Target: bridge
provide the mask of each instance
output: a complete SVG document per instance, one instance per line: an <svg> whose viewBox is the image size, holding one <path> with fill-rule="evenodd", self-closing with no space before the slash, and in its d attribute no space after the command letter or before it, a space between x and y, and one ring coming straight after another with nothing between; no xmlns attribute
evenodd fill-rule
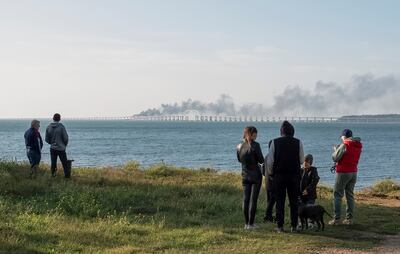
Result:
<svg viewBox="0 0 400 254"><path fill-rule="evenodd" d="M151 116L141 116L137 115L131 116L109 117L103 117L99 116L93 117L65 117L64 120L95 120L99 121L116 120L145 121L182 121L205 122L280 122L287 120L291 122L330 123L399 123L400 119L394 119L382 117L354 117L356 118L348 117L326 116L264 116L233 116L222 114L217 115L210 113L209 114L200 112L195 110L188 110L181 114L175 114Z"/></svg>
<svg viewBox="0 0 400 254"><path fill-rule="evenodd" d="M235 116L223 114L215 115L217 114L210 114L204 113L194 110L188 110L183 113L179 114L160 115L152 116L142 116L136 115L131 118L132 120L143 121L188 121L211 122L280 122L286 120L293 122L333 122L338 121L339 117L290 117L261 116L239 116L235 115Z"/></svg>

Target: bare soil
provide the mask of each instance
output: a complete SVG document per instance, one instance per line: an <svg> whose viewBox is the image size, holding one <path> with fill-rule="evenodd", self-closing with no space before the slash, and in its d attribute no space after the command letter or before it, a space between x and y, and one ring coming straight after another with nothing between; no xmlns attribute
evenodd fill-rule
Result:
<svg viewBox="0 0 400 254"><path fill-rule="evenodd" d="M377 247L370 250L362 250L364 251L346 249L334 248L322 249L324 250L313 252L319 254L371 254L375 253L384 254L400 254L400 235L396 235L394 236L383 236L384 239L381 245ZM396 208L400 207L400 199L394 199L382 197L374 197L363 195L357 195L356 200L361 203L373 205L379 205L389 207L396 207ZM375 235L375 237L383 237L380 235ZM371 237L371 235L368 236Z"/></svg>

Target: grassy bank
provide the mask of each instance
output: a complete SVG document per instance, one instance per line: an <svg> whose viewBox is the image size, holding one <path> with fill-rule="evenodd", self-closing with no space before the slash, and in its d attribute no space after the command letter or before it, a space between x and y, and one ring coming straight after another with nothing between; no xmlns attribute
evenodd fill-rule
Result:
<svg viewBox="0 0 400 254"><path fill-rule="evenodd" d="M188 253L195 252L214 253L237 253L262 251L270 253L310 253L324 247L342 247L354 249L368 249L379 243L380 237L386 234L398 234L400 229L400 209L382 206L357 204L356 224L352 226L327 227L325 232L317 233L311 230L297 234L277 234L273 232L274 224L263 224L259 230L248 232L244 231L241 204L242 193L240 175L232 173L220 173L205 169L196 171L162 165L157 165L143 170L134 161L118 169L74 169L72 180L64 180L61 175L51 179L47 165L42 167L37 178L33 180L27 178L28 165L10 162L0 162L0 252L39 253L150 253L158 252L173 253ZM319 202L331 212L331 191L321 186ZM265 194L262 190L256 221L261 222L265 205Z"/></svg>

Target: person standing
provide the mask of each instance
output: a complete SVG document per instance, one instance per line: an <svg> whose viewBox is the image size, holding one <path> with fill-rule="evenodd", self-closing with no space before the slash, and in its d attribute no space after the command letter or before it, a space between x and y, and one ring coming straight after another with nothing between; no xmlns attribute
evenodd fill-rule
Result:
<svg viewBox="0 0 400 254"><path fill-rule="evenodd" d="M35 119L31 121L31 127L26 131L24 135L25 143L27 154L30 164L30 177L35 179L37 172L41 159L41 151L43 147L43 141L41 135L39 131L40 127L40 121L39 121Z"/></svg>
<svg viewBox="0 0 400 254"><path fill-rule="evenodd" d="M262 176L260 164L264 163L264 158L261 149L260 144L255 141L257 137L257 128L253 126L249 126L244 129L244 133L243 142L237 146L237 157L238 161L242 164L242 171L243 199L243 209L245 220L245 225L244 229L249 230L259 228L254 223L256 213L257 205L258 198L262 182Z"/></svg>
<svg viewBox="0 0 400 254"><path fill-rule="evenodd" d="M304 154L302 142L298 139L294 138L295 129L288 121L284 121L282 124L280 129L281 137L274 139L271 144L268 158L267 159L267 174L273 177L273 189L276 199L276 212L277 232L280 233L284 231L284 221L286 193L287 193L290 205L291 225L291 232L297 232L298 216L298 201L300 186L300 170L301 166L304 162Z"/></svg>
<svg viewBox="0 0 400 254"><path fill-rule="evenodd" d="M266 164L265 162L263 169L264 167L265 185L267 197L267 204L266 211L264 219L264 222L273 222L276 220L275 219L272 214L273 214L273 209L276 203L276 198L274 194L273 187L273 177L267 173ZM268 161L268 156L273 156L268 153L264 161ZM268 145L269 149L273 140L270 140Z"/></svg>
<svg viewBox="0 0 400 254"><path fill-rule="evenodd" d="M332 158L335 163L336 169L334 192L334 219L329 222L330 225L336 225L340 224L341 214L341 205L343 196L345 195L347 203L346 212L346 219L341 223L348 225L353 224L354 208L355 204L354 199L354 188L357 180L358 164L362 150L362 144L360 138L353 137L353 132L349 129L342 130L341 138L343 143L339 146L334 146L334 151L332 155Z"/></svg>
<svg viewBox="0 0 400 254"><path fill-rule="evenodd" d="M64 174L65 178L69 178L70 176L68 165L66 152L66 148L68 144L68 135L64 125L60 122L61 118L60 114L56 113L53 117L53 122L48 126L46 130L45 141L50 145L51 167L51 173L54 178L56 176L57 162L57 157L59 157L62 164L64 170Z"/></svg>

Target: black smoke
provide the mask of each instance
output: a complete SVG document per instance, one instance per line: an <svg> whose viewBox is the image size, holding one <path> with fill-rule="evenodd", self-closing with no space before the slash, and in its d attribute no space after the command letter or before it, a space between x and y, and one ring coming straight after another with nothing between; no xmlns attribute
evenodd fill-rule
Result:
<svg viewBox="0 0 400 254"><path fill-rule="evenodd" d="M196 100L189 99L180 103L166 104L162 104L160 108L143 111L138 115L147 116L177 114L183 113L187 110L196 110L202 113L219 114L243 116L337 116L355 114L376 114L399 113L400 103L400 81L393 76L388 76L376 77L371 74L367 74L353 77L349 82L342 84L331 82L318 81L312 90L305 89L298 86L289 86L280 94L275 96L273 106L267 106L256 103L250 103L240 106L236 105L230 96L225 94L221 95L217 101L212 103L206 103Z"/></svg>
<svg viewBox="0 0 400 254"><path fill-rule="evenodd" d="M228 95L222 93L216 102L210 103L206 103L196 100L189 99L180 103L166 104L161 104L161 107L158 109L151 109L141 112L138 116L145 116L166 115L179 114L183 113L188 110L196 110L203 113L220 114L234 115L237 114L236 107L234 102L232 98Z"/></svg>

